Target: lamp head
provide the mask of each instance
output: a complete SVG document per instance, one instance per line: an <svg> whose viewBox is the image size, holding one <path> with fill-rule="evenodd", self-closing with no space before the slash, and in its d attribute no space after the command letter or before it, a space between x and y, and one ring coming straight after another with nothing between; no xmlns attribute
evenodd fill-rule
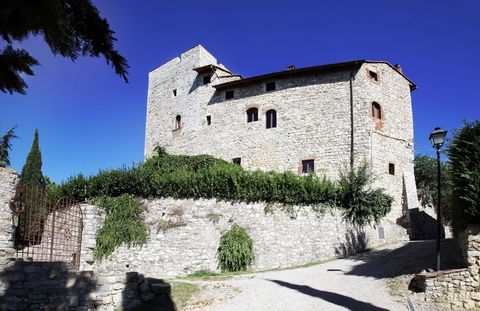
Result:
<svg viewBox="0 0 480 311"><path fill-rule="evenodd" d="M429 139L431 142L433 147L438 148L439 148L444 144L447 131L442 129L438 127L436 127L434 131L430 134Z"/></svg>

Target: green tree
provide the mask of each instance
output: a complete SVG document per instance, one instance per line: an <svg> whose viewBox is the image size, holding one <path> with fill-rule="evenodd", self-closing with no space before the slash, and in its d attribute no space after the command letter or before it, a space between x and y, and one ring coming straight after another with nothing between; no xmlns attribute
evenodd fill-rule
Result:
<svg viewBox="0 0 480 311"><path fill-rule="evenodd" d="M45 181L42 172L42 163L41 152L39 146L39 140L38 129L36 129L32 146L26 160L25 166L24 164L20 177L20 181L24 184L32 184L45 185Z"/></svg>
<svg viewBox="0 0 480 311"><path fill-rule="evenodd" d="M451 166L451 170L450 174L452 182L452 198L454 209L452 209L453 224L456 232L463 229L467 224L476 224L480 223L480 146L479 142L480 132L480 120L474 122L466 123L461 129L456 132L448 148L449 162Z"/></svg>
<svg viewBox="0 0 480 311"><path fill-rule="evenodd" d="M14 41L20 42L31 36L42 36L53 53L75 60L80 56L87 56L98 57L102 54L108 64L111 64L117 74L127 81L127 73L128 65L126 59L112 46L116 39L106 19L101 17L96 7L88 0L49 0L35 1L1 0L0 5L0 36L7 44L5 48L0 51L0 90L4 92L25 94L26 82L22 79L21 74L34 75L32 67L40 63L24 49L15 49L12 45Z"/></svg>
<svg viewBox="0 0 480 311"><path fill-rule="evenodd" d="M24 210L19 216L19 221L17 229L15 242L17 247L21 248L29 245L41 243L41 239L45 222L49 208L47 197L40 193L45 191L45 181L42 172L42 165L41 152L39 146L39 140L38 129L36 129L33 142L20 176L20 182L24 185L29 186L20 195L20 200L23 202Z"/></svg>
<svg viewBox="0 0 480 311"><path fill-rule="evenodd" d="M436 158L425 155L419 155L415 157L415 167L414 165L415 178L419 199L421 204L426 207L438 207L437 176L437 162ZM442 196L441 200L442 206L442 213L444 218L448 219L449 217L451 206L451 190L450 169L450 165L448 163L441 163L441 190Z"/></svg>
<svg viewBox="0 0 480 311"><path fill-rule="evenodd" d="M15 136L15 132L16 126L14 126L1 138L0 143L0 167L5 167L10 165L9 151L10 151L12 147L11 142L12 139L17 138L16 134Z"/></svg>

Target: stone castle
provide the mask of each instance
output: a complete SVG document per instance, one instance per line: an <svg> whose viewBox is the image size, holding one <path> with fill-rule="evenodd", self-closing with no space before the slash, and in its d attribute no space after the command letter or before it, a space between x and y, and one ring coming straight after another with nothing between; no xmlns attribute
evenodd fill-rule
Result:
<svg viewBox="0 0 480 311"><path fill-rule="evenodd" d="M376 185L386 189L396 200L388 219L398 223L402 221L408 209L418 207L418 202L413 170L413 125L411 91L415 89L415 84L403 74L400 66L393 66L387 62L361 60L302 68L290 66L286 70L247 78L232 73L204 48L198 45L150 72L149 77L145 148L145 157L151 156L156 146L165 147L168 153L189 155L206 154L237 163L249 170L291 171L302 175L310 172L335 179L342 167L367 161L377 178Z"/></svg>

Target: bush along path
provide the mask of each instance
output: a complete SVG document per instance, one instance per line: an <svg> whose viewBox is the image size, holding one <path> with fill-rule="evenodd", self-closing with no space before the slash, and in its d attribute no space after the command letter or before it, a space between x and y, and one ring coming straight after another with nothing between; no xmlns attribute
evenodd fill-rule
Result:
<svg viewBox="0 0 480 311"><path fill-rule="evenodd" d="M355 168L341 170L338 183L313 175L298 176L290 172L245 171L241 166L205 155L193 156L170 155L158 148L158 154L142 163L134 166L102 171L92 176L77 175L58 185L50 185L49 190L55 197L72 196L80 201L88 200L106 209L107 219L97 235L97 244L99 248L96 253L99 258L109 255L118 246L124 243L128 245L141 244L146 241L146 229L139 217L142 208L134 198L171 197L181 199L215 198L221 200L251 202L260 201L285 204L287 207L295 205L311 206L316 211L322 212L333 207L340 208L346 221L359 226L375 223L384 217L390 210L393 198L380 189L371 189L372 176L368 165L364 163ZM119 234L114 228L130 228Z"/></svg>

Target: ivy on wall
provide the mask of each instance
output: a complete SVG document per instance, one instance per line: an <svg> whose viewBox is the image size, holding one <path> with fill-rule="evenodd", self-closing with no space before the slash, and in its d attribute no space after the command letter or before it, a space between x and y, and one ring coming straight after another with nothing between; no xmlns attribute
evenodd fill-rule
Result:
<svg viewBox="0 0 480 311"><path fill-rule="evenodd" d="M94 252L96 258L101 259L108 256L118 247L124 243L129 246L145 244L148 234L146 227L140 216L143 209L140 203L132 195L124 194L117 197L102 196L91 200L91 203L101 207L105 209L106 216L102 226L96 233L96 244Z"/></svg>

